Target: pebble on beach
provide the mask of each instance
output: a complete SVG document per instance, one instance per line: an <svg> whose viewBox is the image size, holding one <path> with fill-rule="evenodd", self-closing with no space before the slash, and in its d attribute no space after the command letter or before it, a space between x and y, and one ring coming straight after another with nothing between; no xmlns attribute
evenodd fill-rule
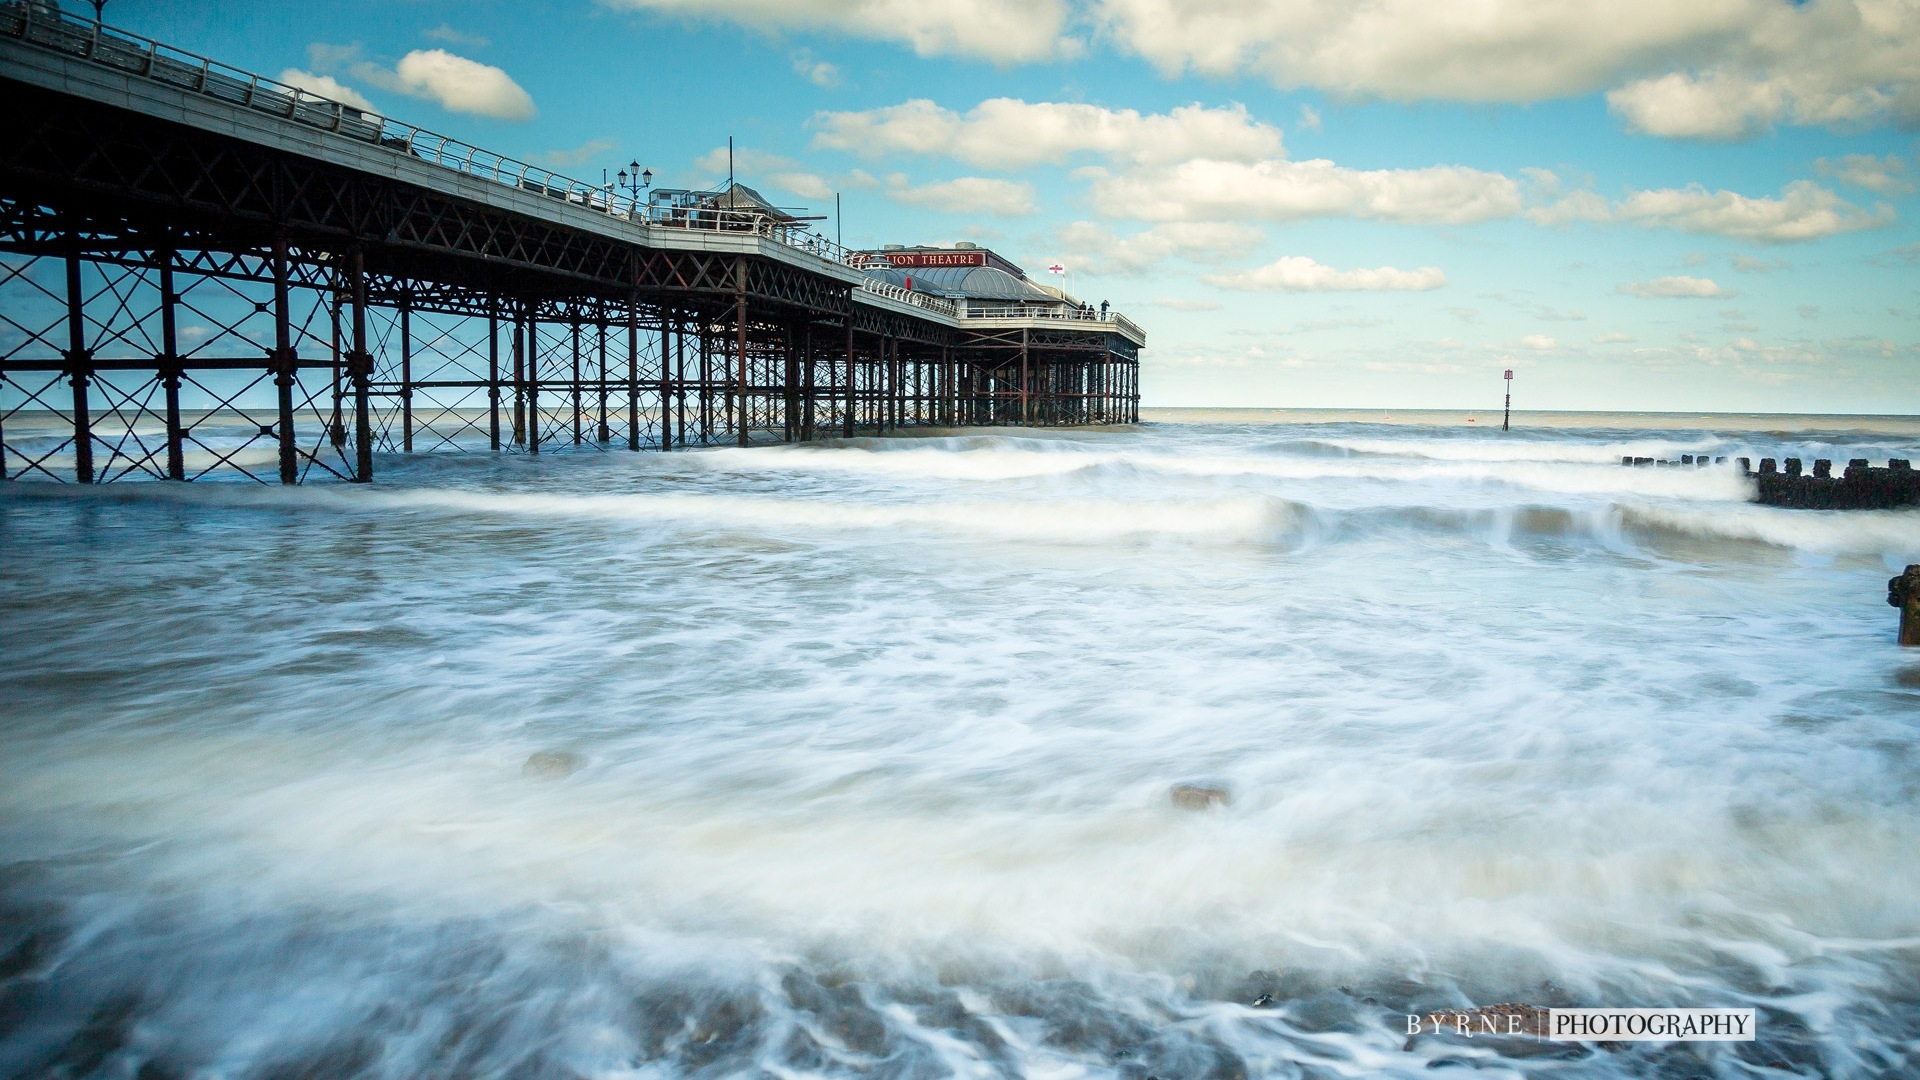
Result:
<svg viewBox="0 0 1920 1080"><path fill-rule="evenodd" d="M540 751L531 755L524 764L522 772L524 776L546 779L560 779L571 775L584 765L584 758L577 753L561 751Z"/></svg>
<svg viewBox="0 0 1920 1080"><path fill-rule="evenodd" d="M1198 811L1231 805L1232 793L1224 786L1192 784L1178 784L1171 788L1169 794L1172 804L1181 810Z"/></svg>

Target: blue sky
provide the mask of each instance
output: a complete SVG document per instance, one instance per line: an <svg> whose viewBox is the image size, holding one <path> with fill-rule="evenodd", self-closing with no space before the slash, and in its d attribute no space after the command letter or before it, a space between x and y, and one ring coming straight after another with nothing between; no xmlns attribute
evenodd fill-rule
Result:
<svg viewBox="0 0 1920 1080"><path fill-rule="evenodd" d="M384 113L593 180L637 158L665 187L712 184L732 134L740 177L783 204L829 214L840 191L848 244L984 242L1041 276L1050 261L1068 265L1077 295L1111 302L1150 332L1142 384L1147 405L1495 408L1511 367L1519 406L1536 408L1920 413L1920 5L1907 0L1611 0L1333 3L1322 0L553 0L543 3L336 0L325 4L109 0L108 22L241 66L368 102Z"/></svg>

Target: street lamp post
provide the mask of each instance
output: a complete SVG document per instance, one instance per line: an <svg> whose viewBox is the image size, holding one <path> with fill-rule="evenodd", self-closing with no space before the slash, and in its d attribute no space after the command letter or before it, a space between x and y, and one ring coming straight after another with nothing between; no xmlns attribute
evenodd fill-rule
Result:
<svg viewBox="0 0 1920 1080"><path fill-rule="evenodd" d="M643 170L639 162L635 159L624 169L616 174L616 183L628 192L637 211L641 203L642 192L650 187L652 178L651 170Z"/></svg>

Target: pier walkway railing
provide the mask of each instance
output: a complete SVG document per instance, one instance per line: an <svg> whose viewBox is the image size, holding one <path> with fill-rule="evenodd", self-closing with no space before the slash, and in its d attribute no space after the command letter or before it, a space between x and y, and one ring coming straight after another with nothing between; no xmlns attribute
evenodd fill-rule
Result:
<svg viewBox="0 0 1920 1080"><path fill-rule="evenodd" d="M867 258L805 227L753 211L662 205L465 142L457 138L356 107L315 92L106 24L64 17L50 18L21 3L0 4L0 34L131 76L152 81L514 189L543 195L629 225L759 237L823 261L862 271ZM863 276L857 287L866 294L888 298L953 320L971 317L1108 321L1142 345L1145 332L1116 313L1100 315L1028 305L982 309Z"/></svg>
<svg viewBox="0 0 1920 1080"><path fill-rule="evenodd" d="M1069 308L975 306L889 284L856 254L790 220L737 209L642 200L143 37L62 14L48 4L0 3L0 85L14 111L0 166L0 476L92 483L124 478L371 479L376 452L475 451L546 453L843 437L915 426L1108 424L1137 420L1140 329L1116 314Z"/></svg>

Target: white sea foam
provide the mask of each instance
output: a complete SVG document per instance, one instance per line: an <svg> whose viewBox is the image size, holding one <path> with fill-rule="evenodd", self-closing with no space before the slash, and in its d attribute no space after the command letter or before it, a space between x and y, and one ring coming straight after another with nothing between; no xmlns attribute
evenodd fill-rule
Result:
<svg viewBox="0 0 1920 1080"><path fill-rule="evenodd" d="M1920 672L1893 647L1886 568L1920 560L1920 513L1799 513L1756 506L1732 469L1622 469L1617 433L1569 431L1452 454L1441 431L1392 432L1176 425L1122 434L990 434L680 454L386 460L373 488L120 487L0 492L8 650L0 670L1 1074L152 1069L210 1075L695 1075L1423 1075L1452 1058L1524 1074L1639 1075L1699 1066L1738 1076L1786 1059L1823 1074L1895 1075L1920 1016L1918 809L1909 773ZM1404 1037L1404 1011L1496 1002L1759 1006L1763 1043L1676 1053L1585 1049L1563 1059ZM1170 784L1223 783L1232 805L1197 814L1172 807ZM522 765L538 750L576 754L571 776L528 775Z"/></svg>

